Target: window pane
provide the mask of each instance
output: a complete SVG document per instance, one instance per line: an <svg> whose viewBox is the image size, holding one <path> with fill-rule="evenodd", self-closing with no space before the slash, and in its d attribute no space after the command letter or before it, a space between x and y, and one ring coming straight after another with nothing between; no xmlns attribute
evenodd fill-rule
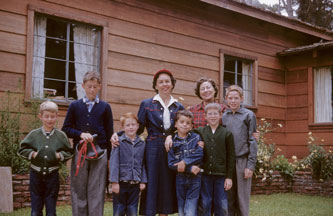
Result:
<svg viewBox="0 0 333 216"><path fill-rule="evenodd" d="M66 58L66 41L62 41L60 40L47 38L46 41L46 54L45 52L46 57L56 58L57 59L61 59L65 60Z"/></svg>
<svg viewBox="0 0 333 216"><path fill-rule="evenodd" d="M62 21L53 19L48 17L47 20L47 36L50 37L58 38L63 39L65 40L67 36L67 23L63 22Z"/></svg>
<svg viewBox="0 0 333 216"><path fill-rule="evenodd" d="M47 80L46 78L44 81L44 97L47 98L61 100L65 100L65 82L61 81Z"/></svg>
<svg viewBox="0 0 333 216"><path fill-rule="evenodd" d="M230 71L235 72L235 60L228 58L226 58L225 61L224 70L226 71Z"/></svg>
<svg viewBox="0 0 333 216"><path fill-rule="evenodd" d="M314 111L315 121L316 123L325 122L333 122L333 116L332 93L333 89L332 84L333 86L332 75L332 67L322 67L320 68L315 68L314 71L314 99L315 107Z"/></svg>
<svg viewBox="0 0 333 216"><path fill-rule="evenodd" d="M59 79L64 81L65 79L66 81L66 63L65 61L61 61L49 59L45 59L45 78Z"/></svg>

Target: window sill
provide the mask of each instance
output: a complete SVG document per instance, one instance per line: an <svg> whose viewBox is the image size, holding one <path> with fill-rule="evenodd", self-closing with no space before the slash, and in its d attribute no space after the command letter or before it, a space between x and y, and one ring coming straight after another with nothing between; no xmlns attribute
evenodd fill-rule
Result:
<svg viewBox="0 0 333 216"><path fill-rule="evenodd" d="M244 107L250 110L255 113L257 112L258 108L257 106L249 106L245 105Z"/></svg>
<svg viewBox="0 0 333 216"><path fill-rule="evenodd" d="M333 132L333 122L331 123L315 123L309 124L309 130L314 131L329 132Z"/></svg>

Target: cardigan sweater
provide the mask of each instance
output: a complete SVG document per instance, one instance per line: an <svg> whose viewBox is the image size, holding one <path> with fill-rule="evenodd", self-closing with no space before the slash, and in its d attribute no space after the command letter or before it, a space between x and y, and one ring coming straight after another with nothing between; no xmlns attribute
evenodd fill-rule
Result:
<svg viewBox="0 0 333 216"><path fill-rule="evenodd" d="M30 161L31 161L31 168L36 171L44 175L51 173L59 169L59 163L64 162L71 158L74 152L70 145L67 137L64 132L57 129L53 129L49 134L46 133L42 127L31 131L24 139L20 144L20 147L18 151L18 155ZM60 153L60 161L56 157L56 153ZM37 151L37 154L35 158L32 158L32 154Z"/></svg>
<svg viewBox="0 0 333 216"><path fill-rule="evenodd" d="M69 138L73 138L74 149L81 139L80 137L81 133L89 133L92 135L97 134L97 136L94 140L96 146L97 143L102 149L108 149L109 153L111 148L110 141L111 136L113 133L113 118L111 108L109 104L103 101L99 100L99 102L94 104L94 105L90 113L88 110L87 106L83 101L83 99L73 101L70 105L67 112L62 129L66 133Z"/></svg>
<svg viewBox="0 0 333 216"><path fill-rule="evenodd" d="M199 132L205 144L204 149L203 165L202 167L204 170L204 174L211 175L216 175L225 176L231 179L233 175L235 167L235 158L233 137L232 133L225 128L219 125L213 135L211 128L208 124L207 126L194 129L195 132Z"/></svg>

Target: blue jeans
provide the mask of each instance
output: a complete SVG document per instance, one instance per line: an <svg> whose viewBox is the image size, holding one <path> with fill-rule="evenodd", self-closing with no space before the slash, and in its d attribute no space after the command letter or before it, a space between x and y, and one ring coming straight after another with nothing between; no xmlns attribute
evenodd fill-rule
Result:
<svg viewBox="0 0 333 216"><path fill-rule="evenodd" d="M140 188L139 184L134 184L124 183L120 182L120 190L119 194L117 194L113 193L113 215L116 216L124 216L125 214L128 216L134 216L138 215L138 204L139 198Z"/></svg>
<svg viewBox="0 0 333 216"><path fill-rule="evenodd" d="M32 170L30 170L30 185L29 185L31 200L31 216L43 216L43 209L45 204L46 212L46 216L56 216L56 204L60 185L59 180L59 175L58 170L50 174L43 175Z"/></svg>
<svg viewBox="0 0 333 216"><path fill-rule="evenodd" d="M221 176L211 175L207 175L203 174L202 176L201 193L201 201L200 205L203 209L202 210L202 215L206 216L210 216L211 214L212 205L214 204L214 215L217 216L227 216L228 214L228 206L227 193L224 189L224 187L225 177Z"/></svg>
<svg viewBox="0 0 333 216"><path fill-rule="evenodd" d="M176 191L178 206L178 215L181 216L187 215L188 216L196 216L197 214L197 206L200 193L201 180L201 176L200 174L196 176L191 174L188 174L178 173L176 177Z"/></svg>

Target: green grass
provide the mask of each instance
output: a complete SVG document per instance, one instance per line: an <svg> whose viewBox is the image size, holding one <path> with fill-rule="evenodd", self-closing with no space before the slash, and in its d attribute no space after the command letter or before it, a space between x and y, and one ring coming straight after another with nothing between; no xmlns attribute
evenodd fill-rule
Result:
<svg viewBox="0 0 333 216"><path fill-rule="evenodd" d="M314 216L333 216L333 198L322 197L316 196L312 196L293 194L274 194L272 195L257 195L251 196L250 209L250 216ZM57 216L71 216L71 206L58 206L57 209ZM6 216L30 216L30 208L24 208L26 209L21 209L9 214L0 214ZM112 215L112 203L108 202L105 204L105 208L104 215L107 216Z"/></svg>

